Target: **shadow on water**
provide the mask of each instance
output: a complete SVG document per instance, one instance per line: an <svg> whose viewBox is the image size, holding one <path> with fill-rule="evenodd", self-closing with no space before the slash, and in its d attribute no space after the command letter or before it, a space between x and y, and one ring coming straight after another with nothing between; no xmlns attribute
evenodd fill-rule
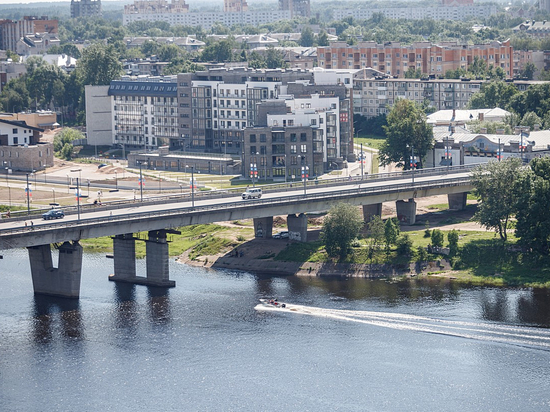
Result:
<svg viewBox="0 0 550 412"><path fill-rule="evenodd" d="M50 343L57 333L66 338L81 340L84 336L84 329L80 307L79 299L55 297L45 295L35 294L34 301L33 336L36 343Z"/></svg>
<svg viewBox="0 0 550 412"><path fill-rule="evenodd" d="M149 299L151 320L158 324L166 323L170 321L171 317L169 290L168 288L163 288L148 286L147 289Z"/></svg>

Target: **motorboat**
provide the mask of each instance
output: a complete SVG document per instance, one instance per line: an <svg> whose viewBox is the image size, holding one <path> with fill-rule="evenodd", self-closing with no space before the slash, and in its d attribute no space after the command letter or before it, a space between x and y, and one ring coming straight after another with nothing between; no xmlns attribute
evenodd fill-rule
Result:
<svg viewBox="0 0 550 412"><path fill-rule="evenodd" d="M262 304L264 306L272 308L286 308L286 304L284 303L279 302L277 299L260 299L260 301Z"/></svg>

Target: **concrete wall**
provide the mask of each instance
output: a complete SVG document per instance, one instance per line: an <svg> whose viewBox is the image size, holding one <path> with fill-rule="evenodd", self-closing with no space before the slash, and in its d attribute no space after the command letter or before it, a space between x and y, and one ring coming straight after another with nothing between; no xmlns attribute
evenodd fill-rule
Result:
<svg viewBox="0 0 550 412"><path fill-rule="evenodd" d="M85 92L86 116L86 132L89 145L112 145L114 141L113 110L113 102L112 97L108 95L109 86L95 86L85 85Z"/></svg>

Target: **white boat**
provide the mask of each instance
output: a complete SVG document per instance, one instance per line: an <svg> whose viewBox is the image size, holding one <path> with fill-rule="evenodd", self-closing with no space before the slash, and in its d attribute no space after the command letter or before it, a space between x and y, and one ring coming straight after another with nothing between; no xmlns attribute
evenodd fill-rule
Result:
<svg viewBox="0 0 550 412"><path fill-rule="evenodd" d="M286 308L286 304L284 303L278 302L278 300L276 299L260 299L260 301L264 306L274 308Z"/></svg>

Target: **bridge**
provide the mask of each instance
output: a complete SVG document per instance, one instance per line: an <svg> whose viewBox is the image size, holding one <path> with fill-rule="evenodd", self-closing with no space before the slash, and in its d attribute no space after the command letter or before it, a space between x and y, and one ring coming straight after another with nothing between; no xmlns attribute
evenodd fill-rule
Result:
<svg viewBox="0 0 550 412"><path fill-rule="evenodd" d="M383 202L396 201L398 218L405 224L415 224L416 198L448 194L450 209L463 209L466 204L466 193L472 189L469 174L471 166L460 166L452 168L439 168L389 174L369 175L367 179L341 179L312 181L302 184L264 187L262 199L240 200L240 191L217 191L160 197L141 202L123 201L96 207L66 209L66 218L55 221L41 221L39 216L14 218L0 222L0 249L27 247L35 293L78 298L80 291L80 277L82 261L82 246L78 243L82 239L113 236L114 275L109 276L111 280L131 283L169 287L175 286L175 282L170 280L168 270L169 254L167 233L178 234L177 228L190 225L247 219L253 219L255 238L268 238L272 236L273 216L286 215L290 238L297 241L307 241L307 213L326 211L341 202L363 207L363 214L366 221L375 215L381 215ZM135 233L147 231L148 235L146 242L146 277L137 276L135 261ZM51 244L59 250L58 266L54 268L51 251ZM28 219L33 219L32 227L28 225Z"/></svg>

